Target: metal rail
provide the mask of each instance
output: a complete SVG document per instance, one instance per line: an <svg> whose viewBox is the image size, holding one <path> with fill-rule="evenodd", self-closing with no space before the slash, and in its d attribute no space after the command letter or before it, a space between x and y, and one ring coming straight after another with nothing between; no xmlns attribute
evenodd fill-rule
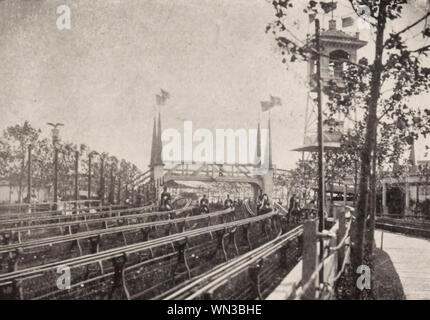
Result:
<svg viewBox="0 0 430 320"><path fill-rule="evenodd" d="M118 214L118 216L93 219L86 219L89 215L80 215L72 216L76 219L83 219L56 223L35 225L28 225L28 226L0 229L0 232L5 233L18 233L31 231L38 230L46 230L58 228L69 227L76 225L87 224L104 223L105 228L107 228L107 222L121 220L129 220L143 217L156 216L160 216L167 215L173 213L180 213L186 210L190 210L189 206L190 202L185 205L185 207L177 210L164 211L156 212L143 212L136 214L129 215L125 215L121 216L120 213L125 213L144 210L145 206L141 209L137 210L136 209L116 210L108 211L100 214L100 215L105 214L111 215L114 214Z"/></svg>
<svg viewBox="0 0 430 320"><path fill-rule="evenodd" d="M285 234L279 236L263 245L228 262L218 266L186 283L180 285L157 297L157 299L170 300L191 300L203 295L208 292L213 291L226 281L234 277L262 259L263 258L269 256L278 250L291 240L300 236L303 232L303 227L299 226Z"/></svg>
<svg viewBox="0 0 430 320"><path fill-rule="evenodd" d="M45 272L52 271L56 271L58 267L66 265L71 268L100 263L101 261L119 258L135 253L176 242L186 240L205 234L217 231L249 224L274 217L277 213L272 212L255 217L248 218L226 223L188 231L140 243L133 244L96 253L54 262L42 265L14 271L9 273L0 275L0 287L12 284L16 281L25 279L36 276L41 275Z"/></svg>
<svg viewBox="0 0 430 320"><path fill-rule="evenodd" d="M26 219L46 217L54 217L62 215L69 212L76 212L88 210L92 209L101 210L108 209L129 208L125 205L107 205L105 206L96 206L83 208L67 209L60 210L42 211L30 213L7 214L5 215L0 214L0 223L6 220L21 221L19 220ZM149 207L151 206L146 206Z"/></svg>
<svg viewBox="0 0 430 320"><path fill-rule="evenodd" d="M60 222L60 220L86 219L105 215L111 213L126 213L133 212L137 211L146 212L153 210L154 206L146 206L144 207L140 207L134 208L124 207L116 208L104 207L96 212L88 212L82 213L84 211L88 211L88 209L84 210L78 210L82 212L81 213L69 214L68 215L60 214L45 216L28 217L24 218L20 218L5 220L0 220L0 232L6 228L13 228L9 225L21 225L28 224L34 225L43 224L43 222L48 222L44 224L55 221Z"/></svg>
<svg viewBox="0 0 430 320"><path fill-rule="evenodd" d="M41 247L48 245L52 248L53 245L70 241L88 239L97 236L101 236L109 234L130 232L133 231L147 228L156 227L169 224L176 224L184 222L190 222L198 220L207 220L211 218L234 212L232 209L228 209L203 215L199 215L188 217L184 217L172 219L172 218L160 221L145 222L131 225L121 226L108 229L87 231L76 234L71 234L63 236L59 236L35 240L26 242L0 246L0 254L14 251L18 249L34 248ZM182 208L181 210L177 210L177 212L181 211L182 212L187 210Z"/></svg>
<svg viewBox="0 0 430 320"><path fill-rule="evenodd" d="M41 205L53 205L57 203L53 202L49 202L31 203L27 203L23 202L25 203L20 203L2 204L0 205L0 209L4 208L13 207L25 207ZM60 202L66 204L85 203L99 203L102 201L98 200L72 200L68 201L62 201Z"/></svg>

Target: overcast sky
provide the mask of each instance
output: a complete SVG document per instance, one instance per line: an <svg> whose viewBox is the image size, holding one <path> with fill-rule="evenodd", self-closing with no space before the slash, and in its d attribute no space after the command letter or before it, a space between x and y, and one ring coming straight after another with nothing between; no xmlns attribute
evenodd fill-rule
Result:
<svg viewBox="0 0 430 320"><path fill-rule="evenodd" d="M155 113L155 94L162 88L170 92L171 98L162 109L163 127L182 130L183 120L192 120L194 128L255 128L259 115L260 102L271 94L282 98L284 105L273 110L272 115L274 163L279 167L291 168L300 155L290 150L302 144L307 90L304 84L307 69L299 62L286 69L277 50L272 36L265 33L265 27L273 18L274 11L269 3L263 0L28 0L2 0L0 4L0 114L0 129L27 120L34 126L42 129L45 135L50 134L45 122L64 122L61 134L64 139L76 143L85 143L99 151L105 151L133 162L143 169L148 166L151 141L152 119ZM388 27L397 30L424 15L423 1L416 0L407 10L404 20ZM292 31L299 39L305 39L308 29L307 18L300 10L291 21ZM57 6L67 4L71 10L71 30L57 30ZM372 57L373 42L371 33L362 31L359 37L370 42L367 47L359 51L359 56ZM424 28L422 24L408 33L412 45L420 45L424 42L418 33ZM351 13L346 0L341 0L335 15L336 19ZM421 140L417 148L419 159L423 157L422 147L426 142ZM415 100L417 106L426 104L428 96ZM329 16L321 17L325 26ZM354 26L347 31L356 31Z"/></svg>

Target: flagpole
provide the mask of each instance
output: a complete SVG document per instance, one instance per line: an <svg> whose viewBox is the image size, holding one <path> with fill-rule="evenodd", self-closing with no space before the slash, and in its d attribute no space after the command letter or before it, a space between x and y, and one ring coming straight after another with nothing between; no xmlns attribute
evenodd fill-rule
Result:
<svg viewBox="0 0 430 320"><path fill-rule="evenodd" d="M332 9L331 14L332 12L331 16L331 20L333 20L334 8L333 9L334 4L334 0L332 0Z"/></svg>

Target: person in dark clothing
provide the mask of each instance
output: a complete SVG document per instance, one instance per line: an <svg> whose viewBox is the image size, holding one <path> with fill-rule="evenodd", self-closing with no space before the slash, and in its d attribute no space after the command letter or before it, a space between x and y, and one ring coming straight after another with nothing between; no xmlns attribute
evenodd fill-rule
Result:
<svg viewBox="0 0 430 320"><path fill-rule="evenodd" d="M162 194L161 192L160 207L160 211L168 211L172 210L171 201L171 196L169 192L167 191L167 187L164 187L163 190Z"/></svg>
<svg viewBox="0 0 430 320"><path fill-rule="evenodd" d="M225 201L224 202L224 209L227 209L232 207L233 206L233 202L230 198L228 194L227 193L227 197Z"/></svg>
<svg viewBox="0 0 430 320"><path fill-rule="evenodd" d="M298 204L296 199L296 195L294 194L293 194L289 201L288 213L287 218L287 223L289 223L290 219L293 220L296 214Z"/></svg>
<svg viewBox="0 0 430 320"><path fill-rule="evenodd" d="M257 197L257 206L256 204L257 210L257 215L260 215L260 211L262 207L263 199L263 194L261 189L260 188L259 193Z"/></svg>
<svg viewBox="0 0 430 320"><path fill-rule="evenodd" d="M207 198L206 199L206 195L203 195L202 199L200 201L200 212L203 213L209 213L209 202Z"/></svg>
<svg viewBox="0 0 430 320"><path fill-rule="evenodd" d="M262 198L261 205L259 210L260 214L264 214L269 213L272 209L270 205L270 201L268 195L264 193L262 196Z"/></svg>

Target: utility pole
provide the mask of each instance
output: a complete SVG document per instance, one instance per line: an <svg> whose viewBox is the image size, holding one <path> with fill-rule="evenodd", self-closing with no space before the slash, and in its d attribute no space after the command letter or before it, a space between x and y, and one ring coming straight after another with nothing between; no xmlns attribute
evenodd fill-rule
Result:
<svg viewBox="0 0 430 320"><path fill-rule="evenodd" d="M101 157L100 172L100 200L102 205L104 205L104 192L105 194L104 185L104 159L105 158Z"/></svg>
<svg viewBox="0 0 430 320"><path fill-rule="evenodd" d="M75 172L74 191L74 198L76 202L76 208L77 206L77 202L79 199L79 188L78 184L79 170L79 151L76 151L75 154Z"/></svg>
<svg viewBox="0 0 430 320"><path fill-rule="evenodd" d="M109 202L110 204L114 204L114 186L115 182L114 173L114 164L111 164L110 171L110 178L109 195Z"/></svg>
<svg viewBox="0 0 430 320"><path fill-rule="evenodd" d="M56 144L54 144L54 188L53 193L55 206L55 210L57 210L57 206L58 190L58 150Z"/></svg>
<svg viewBox="0 0 430 320"><path fill-rule="evenodd" d="M28 170L27 190L27 200L30 205L31 202L31 198L32 180L31 170L32 168L32 145L30 144L28 148Z"/></svg>
<svg viewBox="0 0 430 320"><path fill-rule="evenodd" d="M119 175L118 182L117 198L117 204L120 204L121 200L121 178Z"/></svg>
<svg viewBox="0 0 430 320"><path fill-rule="evenodd" d="M60 140L59 137L59 131L58 127L60 126L64 126L64 124L60 123L47 123L48 125L52 127L52 135L54 151L54 184L53 188L54 188L53 192L54 202L54 210L57 210L58 187L58 144Z"/></svg>
<svg viewBox="0 0 430 320"><path fill-rule="evenodd" d="M317 57L316 62L317 72L316 76L317 84L317 96L318 118L318 191L318 212L319 224L318 228L320 232L324 229L324 208L325 204L324 171L324 150L323 137L322 114L322 109L321 86L321 72L320 49L320 24L319 19L315 19L315 36Z"/></svg>
<svg viewBox="0 0 430 320"><path fill-rule="evenodd" d="M88 171L88 200L91 200L91 186L92 164L92 155L93 154L89 153Z"/></svg>

